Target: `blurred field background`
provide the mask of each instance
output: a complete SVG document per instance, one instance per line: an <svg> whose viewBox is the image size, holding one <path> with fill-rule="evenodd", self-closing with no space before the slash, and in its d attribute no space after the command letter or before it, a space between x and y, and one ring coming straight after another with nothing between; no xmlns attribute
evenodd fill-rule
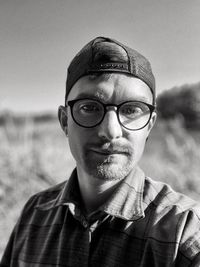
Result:
<svg viewBox="0 0 200 267"><path fill-rule="evenodd" d="M17 219L24 204L31 195L39 191L64 180L68 178L75 164L70 153L67 139L61 130L58 122L56 114L34 114L30 115L18 114L2 111L0 115L0 208L0 258L11 231ZM159 97L158 106L159 119L149 138L141 164L147 175L155 179L169 183L174 189L185 194L200 202L200 130L200 99L199 95L200 89L200 84L188 85L165 92Z"/></svg>

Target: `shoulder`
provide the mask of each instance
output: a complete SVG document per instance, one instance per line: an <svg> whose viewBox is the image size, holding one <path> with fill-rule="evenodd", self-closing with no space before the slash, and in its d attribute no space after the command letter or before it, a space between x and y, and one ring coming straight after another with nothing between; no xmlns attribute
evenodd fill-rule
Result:
<svg viewBox="0 0 200 267"><path fill-rule="evenodd" d="M42 210L47 212L47 213L52 211L53 209L56 213L56 208L60 206L62 206L69 201L70 195L73 190L73 184L76 179L76 169L74 169L71 174L69 178L63 182L60 183L40 192L35 194L28 200L23 209L21 215L21 221L26 220L24 221L31 220L36 217L37 214L41 215ZM45 217L45 213L43 212L43 216Z"/></svg>
<svg viewBox="0 0 200 267"><path fill-rule="evenodd" d="M155 237L160 236L163 242L169 241L175 244L178 244L180 255L181 255L191 261L195 259L200 252L200 203L182 194L175 191L167 184L160 182L154 181L150 178L146 177L145 181L144 196L144 202L146 206L146 212L148 218L151 225L155 230Z"/></svg>
<svg viewBox="0 0 200 267"><path fill-rule="evenodd" d="M62 193L64 189L68 182L68 180L61 183L55 185L45 190L39 192L30 197L23 208L22 215L30 211L31 212L33 212L31 211L39 206L41 206L50 205L56 202L56 201Z"/></svg>
<svg viewBox="0 0 200 267"><path fill-rule="evenodd" d="M181 213L185 212L192 211L200 218L200 203L181 193L177 192L171 188L171 186L165 183L157 181L155 181L149 177L145 177L144 197L145 203L149 204L152 203L152 205L161 209L175 209L177 213Z"/></svg>

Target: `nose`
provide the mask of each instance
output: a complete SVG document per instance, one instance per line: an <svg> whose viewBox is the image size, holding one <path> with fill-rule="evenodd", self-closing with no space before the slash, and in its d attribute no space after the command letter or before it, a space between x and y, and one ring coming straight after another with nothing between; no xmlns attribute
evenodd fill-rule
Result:
<svg viewBox="0 0 200 267"><path fill-rule="evenodd" d="M107 111L103 120L99 126L98 132L98 136L109 141L113 139L116 139L121 137L122 135L122 127L119 122L118 119L116 111L112 109L107 110Z"/></svg>

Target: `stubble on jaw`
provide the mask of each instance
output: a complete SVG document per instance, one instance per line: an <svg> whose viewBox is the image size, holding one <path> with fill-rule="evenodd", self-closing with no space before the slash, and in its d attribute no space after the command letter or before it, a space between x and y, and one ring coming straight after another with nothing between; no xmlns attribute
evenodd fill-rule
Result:
<svg viewBox="0 0 200 267"><path fill-rule="evenodd" d="M111 158L109 157L103 161L97 161L93 158L89 156L86 156L85 161L85 169L88 174L96 179L98 179L104 181L118 181L122 180L134 169L135 165L133 160L132 157L128 156L124 159L117 161L119 162L115 161L113 162Z"/></svg>

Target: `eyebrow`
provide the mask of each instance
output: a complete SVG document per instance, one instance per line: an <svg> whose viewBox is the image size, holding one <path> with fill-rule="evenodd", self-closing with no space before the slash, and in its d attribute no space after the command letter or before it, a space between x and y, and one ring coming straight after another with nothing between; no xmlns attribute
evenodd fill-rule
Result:
<svg viewBox="0 0 200 267"><path fill-rule="evenodd" d="M97 95L84 92L81 93L75 97L75 99L86 98L90 98L96 100L101 100ZM122 101L120 102L133 101L139 101L151 104L151 100L150 102L149 99L147 97L143 96L135 96L136 98L125 99Z"/></svg>
<svg viewBox="0 0 200 267"><path fill-rule="evenodd" d="M76 95L75 99L84 98L89 98L94 97L92 98L97 98L95 95L83 92L84 93L80 93L77 97Z"/></svg>
<svg viewBox="0 0 200 267"><path fill-rule="evenodd" d="M147 97L141 96L136 96L136 99L132 99L129 101L141 101L147 103L151 102Z"/></svg>

